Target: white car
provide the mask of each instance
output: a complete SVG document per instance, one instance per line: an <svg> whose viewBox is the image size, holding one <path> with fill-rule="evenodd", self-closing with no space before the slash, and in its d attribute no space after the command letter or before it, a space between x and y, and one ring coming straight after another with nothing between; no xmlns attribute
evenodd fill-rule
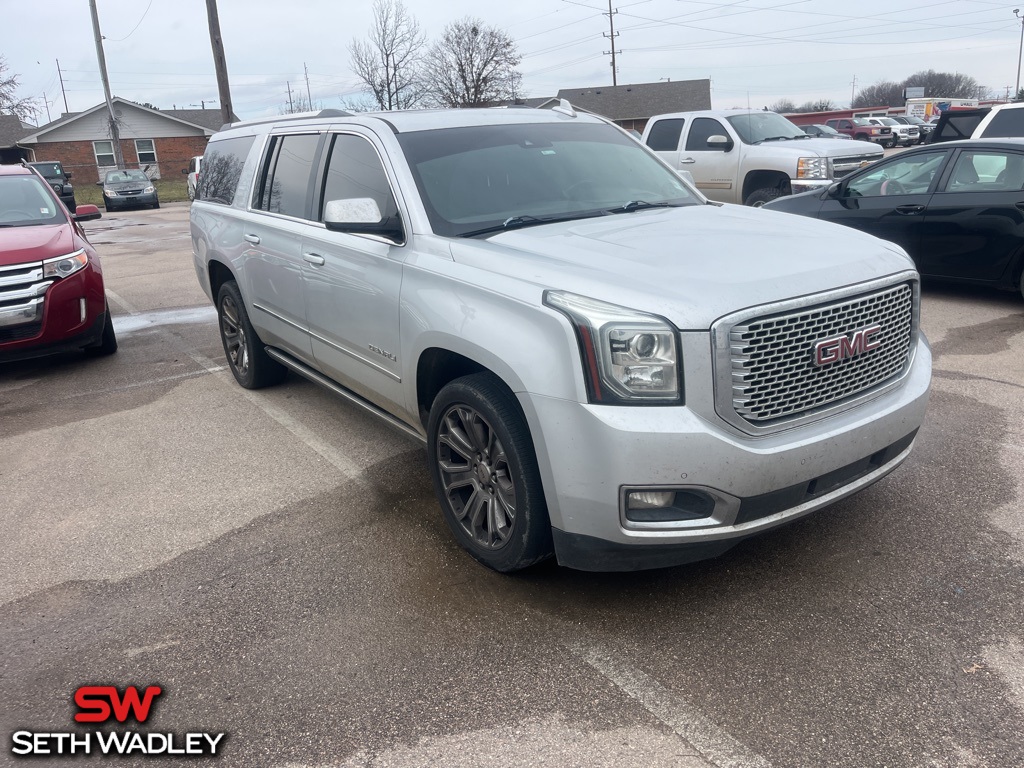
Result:
<svg viewBox="0 0 1024 768"><path fill-rule="evenodd" d="M899 145L910 146L918 142L920 134L918 127L914 125L908 125L902 124L892 118L884 117L868 117L867 119L875 125L891 127L894 138L888 146L894 146Z"/></svg>
<svg viewBox="0 0 1024 768"><path fill-rule="evenodd" d="M203 158L202 156L195 156L190 159L188 168L182 170L182 174L187 175L187 190L189 201L195 200L199 179L200 168Z"/></svg>

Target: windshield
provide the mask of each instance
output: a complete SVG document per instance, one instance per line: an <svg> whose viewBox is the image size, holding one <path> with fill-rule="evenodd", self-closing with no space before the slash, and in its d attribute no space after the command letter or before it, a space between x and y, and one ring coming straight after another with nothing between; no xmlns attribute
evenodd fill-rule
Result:
<svg viewBox="0 0 1024 768"><path fill-rule="evenodd" d="M814 127L817 127L822 133L829 134L838 134L838 131L829 126L825 125L818 125Z"/></svg>
<svg viewBox="0 0 1024 768"><path fill-rule="evenodd" d="M137 170L118 170L108 172L105 179L105 183L118 183L132 181L149 182L149 179L144 172Z"/></svg>
<svg viewBox="0 0 1024 768"><path fill-rule="evenodd" d="M56 224L66 221L63 211L41 180L34 176L0 176L0 227L33 226Z"/></svg>
<svg viewBox="0 0 1024 768"><path fill-rule="evenodd" d="M860 126L873 125L868 119L864 118L853 118L852 121L855 125Z"/></svg>
<svg viewBox="0 0 1024 768"><path fill-rule="evenodd" d="M877 118L881 124L890 126L895 125L900 125L897 121L891 118L885 117L880 117L882 118Z"/></svg>
<svg viewBox="0 0 1024 768"><path fill-rule="evenodd" d="M32 163L31 165L43 176L47 178L63 178L64 175L62 167L59 163Z"/></svg>
<svg viewBox="0 0 1024 768"><path fill-rule="evenodd" d="M539 224L554 219L561 220L605 215L615 210L626 212L656 205L695 205L701 202L678 177L629 136L611 125L587 123L543 123L478 126L402 133L396 136L404 151L435 233L447 236L466 236L493 228ZM629 203L647 203L624 208Z"/></svg>
<svg viewBox="0 0 1024 768"><path fill-rule="evenodd" d="M905 118L910 124L917 125L927 125L927 123L920 118L915 116L910 116Z"/></svg>
<svg viewBox="0 0 1024 768"><path fill-rule="evenodd" d="M774 112L760 111L729 116L727 120L745 144L756 144L769 139L804 139L808 137L805 133L786 118Z"/></svg>

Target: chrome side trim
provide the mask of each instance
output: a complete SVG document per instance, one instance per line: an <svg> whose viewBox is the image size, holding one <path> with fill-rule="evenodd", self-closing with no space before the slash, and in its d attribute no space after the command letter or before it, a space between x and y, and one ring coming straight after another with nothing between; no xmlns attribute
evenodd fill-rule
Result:
<svg viewBox="0 0 1024 768"><path fill-rule="evenodd" d="M311 381L322 386L381 419L407 435L415 438L425 445L427 439L413 428L364 398L277 349L272 347L267 347L266 352L270 357Z"/></svg>
<svg viewBox="0 0 1024 768"><path fill-rule="evenodd" d="M293 321L273 311L258 303L253 302L253 307L296 329L308 334L310 329Z"/></svg>

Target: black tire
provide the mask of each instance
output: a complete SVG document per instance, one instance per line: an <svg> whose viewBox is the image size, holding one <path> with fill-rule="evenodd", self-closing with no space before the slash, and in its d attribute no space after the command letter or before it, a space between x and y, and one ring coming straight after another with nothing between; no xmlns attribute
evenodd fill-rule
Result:
<svg viewBox="0 0 1024 768"><path fill-rule="evenodd" d="M757 189L750 193L744 200L745 205L753 207L761 207L766 203L786 195L785 191L777 187L764 187L766 188Z"/></svg>
<svg viewBox="0 0 1024 768"><path fill-rule="evenodd" d="M510 390L492 374L484 372L456 379L442 389L431 406L428 424L428 461L436 493L446 521L460 545L476 559L493 570L505 573L520 570L551 556L553 549L550 524L532 440L519 404Z"/></svg>
<svg viewBox="0 0 1024 768"><path fill-rule="evenodd" d="M857 140L870 142L870 138L867 134L861 133L862 134L857 134L853 137Z"/></svg>
<svg viewBox="0 0 1024 768"><path fill-rule="evenodd" d="M252 326L236 282L228 281L223 284L218 292L217 305L220 333L228 365L237 382L246 389L258 389L279 383L284 379L287 372L286 368L268 356L265 347Z"/></svg>
<svg viewBox="0 0 1024 768"><path fill-rule="evenodd" d="M897 145L898 141L893 139L889 139L883 142L883 147L886 149L892 148Z"/></svg>
<svg viewBox="0 0 1024 768"><path fill-rule="evenodd" d="M158 200L152 205L153 209L159 209L160 207L160 203Z"/></svg>
<svg viewBox="0 0 1024 768"><path fill-rule="evenodd" d="M118 344L112 322L112 315L107 304L106 311L106 316L100 342L96 345L85 349L86 354L95 357L108 356L117 352Z"/></svg>

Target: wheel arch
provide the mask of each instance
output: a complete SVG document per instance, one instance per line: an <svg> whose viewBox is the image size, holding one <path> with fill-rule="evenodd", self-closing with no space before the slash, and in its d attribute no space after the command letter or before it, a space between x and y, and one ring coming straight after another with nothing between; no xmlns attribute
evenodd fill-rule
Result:
<svg viewBox="0 0 1024 768"><path fill-rule="evenodd" d="M212 297L215 303L221 286L226 282L237 279L229 267L219 260L211 259L207 266L207 270Z"/></svg>
<svg viewBox="0 0 1024 768"><path fill-rule="evenodd" d="M741 202L745 201L750 194L759 189L766 188L781 188L785 194L789 194L790 184L789 176L784 172L776 170L756 170L748 173L744 179L741 198Z"/></svg>

